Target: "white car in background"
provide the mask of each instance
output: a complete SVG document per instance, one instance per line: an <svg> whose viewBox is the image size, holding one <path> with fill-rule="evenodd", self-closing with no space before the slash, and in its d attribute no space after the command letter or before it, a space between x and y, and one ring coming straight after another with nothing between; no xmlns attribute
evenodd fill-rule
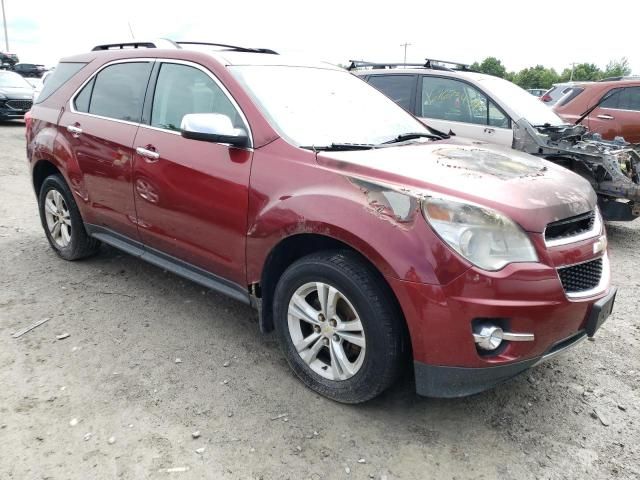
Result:
<svg viewBox="0 0 640 480"><path fill-rule="evenodd" d="M631 220L640 217L640 154L626 142L604 141L600 135L590 133L586 127L580 124L583 118L579 118L575 124L568 124L543 102L515 84L501 78L471 71L467 65L426 59L425 64L395 64L352 61L349 70L363 79L420 119L438 134L454 135L508 147L545 158L577 172L589 180L600 197L600 207L607 220ZM572 90L562 94L561 102L571 95Z"/></svg>
<svg viewBox="0 0 640 480"><path fill-rule="evenodd" d="M432 127L442 132L512 147L518 123L524 120L531 126L558 126L567 124L541 101L527 91L504 79L471 71L465 66L454 70L428 61L422 68L406 68L393 64L371 64L367 62L353 62L355 66L354 73L361 77ZM391 65L391 68L379 68L378 65ZM366 65L374 66L366 70Z"/></svg>

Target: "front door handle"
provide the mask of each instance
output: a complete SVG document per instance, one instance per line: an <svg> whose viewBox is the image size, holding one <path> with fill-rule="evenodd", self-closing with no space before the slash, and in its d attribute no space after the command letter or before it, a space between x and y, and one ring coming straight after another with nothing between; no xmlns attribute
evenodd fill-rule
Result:
<svg viewBox="0 0 640 480"><path fill-rule="evenodd" d="M613 120L614 118L613 116L606 114L601 114L597 115L597 118L605 120Z"/></svg>
<svg viewBox="0 0 640 480"><path fill-rule="evenodd" d="M159 159L160 155L160 154L154 151L147 148L141 147L137 147L136 149L136 153L141 156L144 157L147 162L151 163L155 162Z"/></svg>
<svg viewBox="0 0 640 480"><path fill-rule="evenodd" d="M74 138L78 138L79 136L83 131L82 129L75 125L68 125L66 128L68 132L70 132Z"/></svg>
<svg viewBox="0 0 640 480"><path fill-rule="evenodd" d="M495 129L491 128L485 128L484 131L486 134L493 134L495 133Z"/></svg>

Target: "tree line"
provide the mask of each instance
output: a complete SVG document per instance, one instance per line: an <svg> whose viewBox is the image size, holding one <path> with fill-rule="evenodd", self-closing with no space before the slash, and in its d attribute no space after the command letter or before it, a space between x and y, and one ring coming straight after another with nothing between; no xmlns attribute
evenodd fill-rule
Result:
<svg viewBox="0 0 640 480"><path fill-rule="evenodd" d="M610 61L603 70L593 63L581 63L565 68L560 74L554 68L547 68L542 65L538 65L515 72L508 72L500 60L494 57L487 57L481 62L475 62L469 67L473 70L506 79L526 89L535 88L548 89L555 83L574 81L596 81L611 77L627 76L631 74L628 58L624 57Z"/></svg>

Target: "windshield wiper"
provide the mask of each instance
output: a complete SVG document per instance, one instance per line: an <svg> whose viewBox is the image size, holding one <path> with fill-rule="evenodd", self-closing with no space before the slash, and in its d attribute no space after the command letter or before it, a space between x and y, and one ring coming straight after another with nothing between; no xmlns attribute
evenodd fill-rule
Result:
<svg viewBox="0 0 640 480"><path fill-rule="evenodd" d="M419 138L428 138L434 140L442 140L443 137L434 134L421 132L413 132L401 134L391 140L383 142L382 144L389 144L398 143Z"/></svg>
<svg viewBox="0 0 640 480"><path fill-rule="evenodd" d="M344 143L333 143L329 145L319 146L312 145L310 146L301 146L300 148L308 149L315 151L341 151L364 150L372 149L376 146L372 144Z"/></svg>

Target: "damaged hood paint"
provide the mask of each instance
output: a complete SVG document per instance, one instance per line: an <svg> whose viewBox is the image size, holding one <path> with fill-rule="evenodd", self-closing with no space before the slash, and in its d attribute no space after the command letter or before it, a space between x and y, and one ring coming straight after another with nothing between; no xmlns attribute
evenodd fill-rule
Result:
<svg viewBox="0 0 640 480"><path fill-rule="evenodd" d="M584 213L596 207L596 195L588 181L577 175L552 163L527 154L510 149L478 142L453 139L448 141L420 142L370 150L334 152L319 152L317 158L318 163L345 175L388 186L409 195L420 197L439 193L456 197L495 209L509 216L527 231L542 232L548 223Z"/></svg>

